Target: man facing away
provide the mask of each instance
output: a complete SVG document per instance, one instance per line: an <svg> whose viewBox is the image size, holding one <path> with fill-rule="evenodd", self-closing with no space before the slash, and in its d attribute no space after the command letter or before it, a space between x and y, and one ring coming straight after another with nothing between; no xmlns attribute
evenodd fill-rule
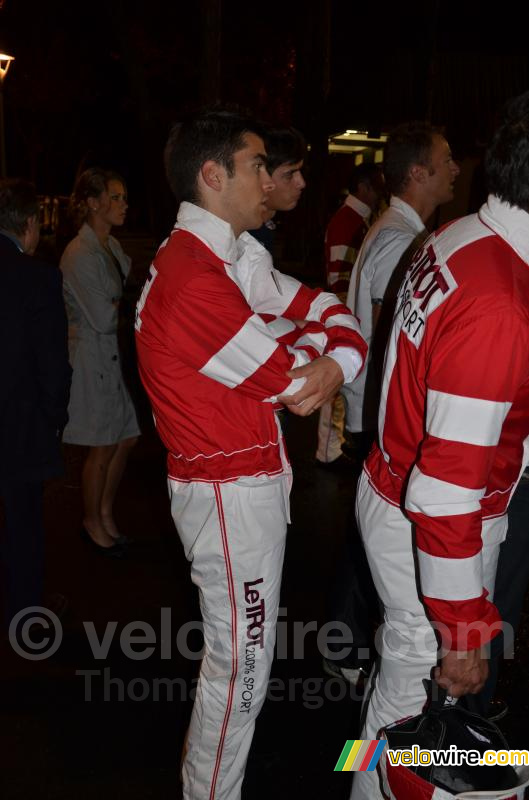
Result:
<svg viewBox="0 0 529 800"><path fill-rule="evenodd" d="M349 180L349 191L341 208L332 216L327 227L325 238L325 254L327 285L328 289L337 295L342 302L346 302L351 272L363 240L368 230L368 220L379 204L384 190L384 180L380 166L371 162L358 165L353 170ZM334 399L321 408L319 417L316 462L318 466L334 469L344 467L350 470L353 464L342 452L345 412L344 401L341 395L337 395Z"/></svg>
<svg viewBox="0 0 529 800"><path fill-rule="evenodd" d="M384 351L393 313L396 292L413 253L426 234L425 223L438 207L453 198L454 185L459 169L454 161L447 140L427 123L412 122L396 127L389 137L386 146L383 166L387 190L391 195L390 206L371 227L365 238L352 272L347 298L347 305L360 319L362 333L370 348L368 365L354 384L345 386L342 392L346 400L346 428L356 441L360 461L366 456L375 435L380 391L380 376ZM380 320L380 327L375 338L375 331Z"/></svg>
<svg viewBox="0 0 529 800"><path fill-rule="evenodd" d="M529 101L528 92L512 101L486 155L486 173L491 194L478 213L450 223L430 237L416 254L401 286L386 356L379 420L379 442L370 453L360 480L357 499L358 521L375 584L385 609L380 668L372 683L362 738L374 739L383 725L420 712L426 698L422 681L433 671L436 681L454 697L480 691L489 670L483 647L499 632L500 618L492 599L499 547L507 532L507 505L527 462L526 445L529 438ZM353 800L380 798L375 773L358 773L353 786Z"/></svg>
<svg viewBox="0 0 529 800"><path fill-rule="evenodd" d="M71 373L68 357L66 316L62 296L62 278L59 270L32 257L39 241L39 202L33 185L25 180L14 178L0 180L0 272L2 281L3 301L0 316L0 358L2 366L2 379L0 393L0 496L4 503L5 527L2 546L6 574L4 582L6 623L10 623L14 615L28 607L43 605L44 531L42 515L43 481L62 473L61 434L66 422Z"/></svg>
<svg viewBox="0 0 529 800"><path fill-rule="evenodd" d="M225 111L199 113L174 129L166 147L166 165L170 185L181 202L176 226L157 253L137 308L137 343L140 373L152 404L158 431L167 449L172 514L200 594L205 648L183 763L184 798L195 800L236 800L239 796L256 717L264 701L274 645L291 473L274 408L283 402L297 415L309 415L361 368L366 349L353 316L334 296L308 288L274 270L269 253L246 230L259 227L268 213L266 200L274 185L266 169L266 154L259 126L251 120ZM308 321L299 328L294 321Z"/></svg>

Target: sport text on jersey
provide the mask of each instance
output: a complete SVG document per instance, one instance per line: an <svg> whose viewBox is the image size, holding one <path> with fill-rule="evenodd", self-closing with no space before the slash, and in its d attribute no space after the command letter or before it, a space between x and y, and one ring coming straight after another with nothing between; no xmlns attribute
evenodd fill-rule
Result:
<svg viewBox="0 0 529 800"><path fill-rule="evenodd" d="M418 250L413 259L405 279L399 292L395 317L395 324L399 330L403 330L410 341L417 347L421 344L427 317L454 291L457 285L450 271L445 263L441 264L436 264L436 253L432 244Z"/></svg>

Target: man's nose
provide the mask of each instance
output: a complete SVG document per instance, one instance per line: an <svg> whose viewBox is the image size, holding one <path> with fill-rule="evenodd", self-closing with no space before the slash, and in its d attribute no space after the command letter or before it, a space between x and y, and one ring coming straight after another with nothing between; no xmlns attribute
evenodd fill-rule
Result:
<svg viewBox="0 0 529 800"><path fill-rule="evenodd" d="M264 191L268 193L272 191L276 187L271 176L264 166L261 171L262 181L262 187Z"/></svg>
<svg viewBox="0 0 529 800"><path fill-rule="evenodd" d="M306 182L301 172L296 173L296 185L298 189L303 190L306 186Z"/></svg>

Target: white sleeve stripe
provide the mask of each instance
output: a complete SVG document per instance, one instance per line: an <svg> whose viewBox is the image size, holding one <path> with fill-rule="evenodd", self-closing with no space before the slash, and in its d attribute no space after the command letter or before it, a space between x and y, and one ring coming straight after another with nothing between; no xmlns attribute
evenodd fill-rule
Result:
<svg viewBox="0 0 529 800"><path fill-rule="evenodd" d="M446 482L423 474L418 467L414 466L410 478L405 501L405 509L411 512L424 514L430 517L464 515L480 510L480 501L485 493L485 487L478 489L470 489Z"/></svg>
<svg viewBox="0 0 529 800"><path fill-rule="evenodd" d="M310 333L302 336L296 341L295 346L296 348L304 346L313 346L321 355L323 352L327 343L328 339L327 335L322 332L320 333Z"/></svg>
<svg viewBox="0 0 529 800"><path fill-rule="evenodd" d="M428 390L427 397L427 409L426 428L428 433L441 439L485 447L496 446L500 437L503 423L512 405L510 402L498 402L456 395L434 390Z"/></svg>
<svg viewBox="0 0 529 800"><path fill-rule="evenodd" d="M417 553L420 576L421 591L425 597L447 601L463 601L478 598L482 595L483 589L482 566L481 552L471 557L458 559L433 556L417 548Z"/></svg>
<svg viewBox="0 0 529 800"><path fill-rule="evenodd" d="M349 249L347 245L335 245L330 247L330 258L331 262L338 260L344 260L348 250Z"/></svg>
<svg viewBox="0 0 529 800"><path fill-rule="evenodd" d="M257 314L253 314L245 323L230 341L225 345L200 369L201 373L218 381L231 388L237 386L257 371L272 355L278 346L275 341L268 333L266 325Z"/></svg>
<svg viewBox="0 0 529 800"><path fill-rule="evenodd" d="M352 328L357 330L358 328L355 318L351 315L343 314L337 314L327 318L325 321L325 327L330 328L336 326L343 326L348 328Z"/></svg>
<svg viewBox="0 0 529 800"><path fill-rule="evenodd" d="M266 323L269 332L272 337L277 340L280 337L295 330L296 326L295 323L282 317L279 317Z"/></svg>

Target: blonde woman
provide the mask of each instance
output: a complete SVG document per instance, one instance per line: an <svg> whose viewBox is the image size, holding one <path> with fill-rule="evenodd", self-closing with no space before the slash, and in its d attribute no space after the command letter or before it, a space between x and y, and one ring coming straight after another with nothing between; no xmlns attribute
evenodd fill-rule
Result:
<svg viewBox="0 0 529 800"><path fill-rule="evenodd" d="M121 557L128 538L120 534L113 517L113 503L129 454L140 432L133 403L123 379L118 348L118 312L124 284L130 268L130 260L111 233L112 227L123 225L128 205L124 181L115 173L93 168L83 172L77 180L71 200L72 209L80 225L79 233L65 249L60 265L63 275L64 295L69 325L69 350L73 374L69 410L69 421L63 436L64 442L90 447L83 467L82 482L84 509L82 535L100 554Z"/></svg>

